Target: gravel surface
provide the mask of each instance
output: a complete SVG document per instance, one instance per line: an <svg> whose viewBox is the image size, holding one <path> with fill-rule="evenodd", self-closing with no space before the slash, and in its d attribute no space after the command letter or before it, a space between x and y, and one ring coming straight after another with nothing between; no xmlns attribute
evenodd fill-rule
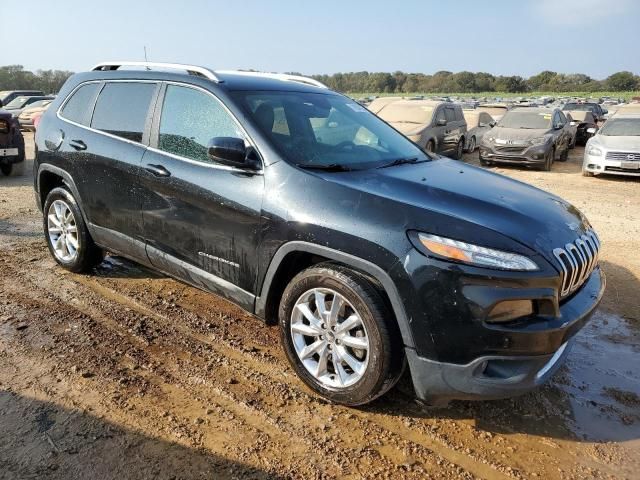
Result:
<svg viewBox="0 0 640 480"><path fill-rule="evenodd" d="M492 169L563 196L586 213L603 240L601 263L609 281L602 307L579 336L566 366L545 387L517 399L488 402L453 402L448 408L429 408L417 403L406 377L387 396L360 410L332 405L313 396L294 375L280 349L277 327L270 327L223 300L157 274L121 258L110 255L91 275L74 275L57 267L45 247L40 216L33 199L30 161L24 175L0 180L0 479L166 479L359 478L530 479L640 478L640 314L638 307L640 280L640 181L635 179L585 178L580 175L581 148L576 148L567 163L556 163L550 173L510 168ZM474 154L465 160L476 164Z"/></svg>

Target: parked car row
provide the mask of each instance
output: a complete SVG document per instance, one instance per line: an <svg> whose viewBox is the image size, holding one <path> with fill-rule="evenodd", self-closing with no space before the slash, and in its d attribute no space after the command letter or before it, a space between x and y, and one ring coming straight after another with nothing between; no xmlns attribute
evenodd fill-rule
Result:
<svg viewBox="0 0 640 480"><path fill-rule="evenodd" d="M49 106L56 96L51 95L44 95L41 91L31 90L17 90L15 91L4 91L0 92L0 108L11 114L13 117L17 119L21 130L34 130L39 118Z"/></svg>

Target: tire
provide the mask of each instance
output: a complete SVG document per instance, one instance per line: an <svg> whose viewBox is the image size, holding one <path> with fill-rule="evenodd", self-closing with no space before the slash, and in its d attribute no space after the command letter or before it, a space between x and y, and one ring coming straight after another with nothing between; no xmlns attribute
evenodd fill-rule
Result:
<svg viewBox="0 0 640 480"><path fill-rule="evenodd" d="M561 155L558 160L562 162L566 162L568 160L569 150L570 147L566 148Z"/></svg>
<svg viewBox="0 0 640 480"><path fill-rule="evenodd" d="M476 140L475 136L472 136L469 142L469 146L467 150L465 151L468 153L472 153L475 151L476 147Z"/></svg>
<svg viewBox="0 0 640 480"><path fill-rule="evenodd" d="M582 172L582 176L587 177L593 177L594 175L593 173L583 169Z"/></svg>
<svg viewBox="0 0 640 480"><path fill-rule="evenodd" d="M4 176L10 176L12 172L13 168L13 164L4 164L0 165L0 170Z"/></svg>
<svg viewBox="0 0 640 480"><path fill-rule="evenodd" d="M456 145L456 149L452 158L458 160L462 159L463 154L464 150L464 139L460 139Z"/></svg>
<svg viewBox="0 0 640 480"><path fill-rule="evenodd" d="M542 166L541 165L541 170L546 171L551 171L552 166L555 156L555 148L551 150L550 150L546 157L545 155L545 160Z"/></svg>
<svg viewBox="0 0 640 480"><path fill-rule="evenodd" d="M47 196L43 210L43 224L46 242L50 252L56 262L66 269L73 272L87 272L100 263L104 257L104 253L93 241L87 228L80 210L76 201L72 194L64 188L59 187L52 190ZM58 238L62 238L60 243L55 243ZM55 230L61 230L60 234Z"/></svg>
<svg viewBox="0 0 640 480"><path fill-rule="evenodd" d="M329 401L349 406L363 405L372 401L392 388L400 377L404 364L404 353L399 331L380 293L366 277L345 267L329 263L323 263L304 270L292 279L284 292L280 303L279 314L282 344L291 365L303 382L316 393ZM331 321L331 314L319 314L318 300L322 301L323 307L329 313L337 298L343 305ZM345 324L347 318L354 327L340 332L340 326ZM353 346L367 344L366 348L358 349ZM318 348L309 349L309 345L318 345Z"/></svg>
<svg viewBox="0 0 640 480"><path fill-rule="evenodd" d="M577 136L578 135L574 136L572 141L570 145L569 144L569 149L574 149L576 146L577 140Z"/></svg>
<svg viewBox="0 0 640 480"><path fill-rule="evenodd" d="M429 140L426 145L425 148L426 151L430 153L435 153L435 143L431 140Z"/></svg>

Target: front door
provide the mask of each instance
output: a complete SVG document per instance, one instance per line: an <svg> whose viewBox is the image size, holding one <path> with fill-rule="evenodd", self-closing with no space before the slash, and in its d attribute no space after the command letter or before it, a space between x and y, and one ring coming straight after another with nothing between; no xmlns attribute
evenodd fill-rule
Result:
<svg viewBox="0 0 640 480"><path fill-rule="evenodd" d="M250 306L255 289L256 269L260 234L261 210L264 185L262 173L224 166L208 158L207 149L208 141L214 137L247 137L236 121L216 97L201 89L179 84L167 84L161 93L156 112L150 150L146 151L142 160L143 220L149 260L158 268L192 283L221 294L246 307Z"/></svg>

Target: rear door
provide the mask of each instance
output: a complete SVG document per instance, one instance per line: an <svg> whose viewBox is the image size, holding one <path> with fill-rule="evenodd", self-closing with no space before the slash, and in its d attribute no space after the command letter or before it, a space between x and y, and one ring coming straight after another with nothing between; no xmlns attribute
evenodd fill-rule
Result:
<svg viewBox="0 0 640 480"><path fill-rule="evenodd" d="M155 101L158 86L158 82L136 81L113 81L104 83L93 83L80 87L62 107L61 115L66 121L62 124L64 140L60 150L67 159L67 167L75 181L87 219L90 223L96 241L123 253L128 253L137 257L144 256L144 243L142 239L142 220L139 184L141 158L146 148L150 120L150 108ZM91 97L96 94L100 90L94 105ZM75 108L80 112L73 122ZM137 246L137 251L130 251Z"/></svg>
<svg viewBox="0 0 640 480"><path fill-rule="evenodd" d="M260 233L262 200L264 187L263 173L221 165L207 156L208 141L214 137L241 137L249 144L248 136L222 103L211 93L193 86L169 83L163 89L156 112L150 149L145 153L142 161L143 215L148 257L152 264L162 270L227 297L247 308L252 307Z"/></svg>

